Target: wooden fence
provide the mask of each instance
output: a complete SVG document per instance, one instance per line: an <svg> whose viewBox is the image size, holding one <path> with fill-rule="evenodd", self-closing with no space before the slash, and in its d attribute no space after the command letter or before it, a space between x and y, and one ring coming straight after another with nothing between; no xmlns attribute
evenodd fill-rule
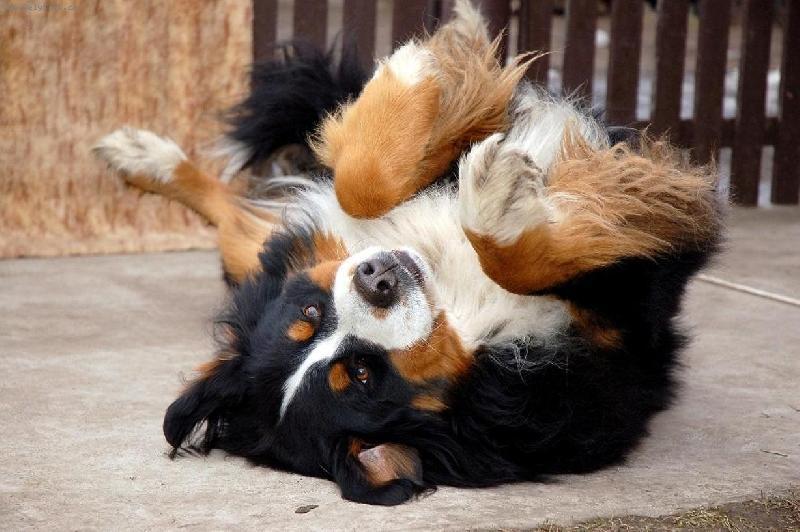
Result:
<svg viewBox="0 0 800 532"><path fill-rule="evenodd" d="M763 146L774 146L770 200L777 204L797 204L800 185L800 0L783 0L777 9L774 0L699 0L695 9L688 0L658 0L655 42L655 67L651 111L648 121L636 120L644 8L648 9L642 0L611 0L609 54L605 103L601 102L610 123L646 127L655 134L667 133L675 143L690 150L694 159L702 164L716 158L720 147L732 148L730 189L735 202L745 205L758 204ZM550 51L556 4L564 7L565 40L560 90L591 96L595 74L595 41L600 2L596 0L479 0L482 9L495 32L514 24L513 42L503 43L519 50ZM424 27L430 29L449 16L454 0L393 0L390 27L392 43L401 42ZM376 11L380 3L374 0L343 0L342 34L355 39L364 62L372 62L376 47ZM328 0L294 0L293 35L321 44L329 40ZM742 35L735 118L723 117L723 100L729 37L734 11L740 9ZM254 59L268 58L277 35L278 11L287 0L254 0ZM777 116L766 115L765 99L772 32L779 8L783 27L782 56ZM698 17L697 46L692 118L680 117L689 17ZM548 83L549 56L545 56L533 65L527 75L535 81Z"/></svg>

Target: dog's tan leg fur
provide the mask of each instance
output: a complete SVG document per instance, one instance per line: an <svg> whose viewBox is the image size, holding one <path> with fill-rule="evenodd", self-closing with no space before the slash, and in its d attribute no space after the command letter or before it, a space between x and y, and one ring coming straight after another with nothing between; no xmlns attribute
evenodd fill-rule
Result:
<svg viewBox="0 0 800 532"><path fill-rule="evenodd" d="M407 43L382 62L358 99L324 121L313 146L319 160L333 170L336 194L342 208L353 217L372 218L380 216L433 182L443 174L465 148L506 126L509 101L528 64L522 56L505 68L495 59L499 41L489 39L485 21L469 0L459 0L456 5L455 17L427 39Z"/></svg>
<svg viewBox="0 0 800 532"><path fill-rule="evenodd" d="M478 146L462 168L460 201L471 202L461 213L464 230L475 250L485 273L502 287L514 293L523 294L545 291L591 270L606 266L628 257L654 258L663 253L703 249L714 244L719 230L719 207L714 192L714 181L710 169L686 167L665 143L643 141L644 154L634 153L624 145L596 150L567 134L562 154L546 178L534 165L524 172L521 168L531 164L524 154L492 147L487 150ZM529 186L520 182L520 175L539 183Z"/></svg>
<svg viewBox="0 0 800 532"><path fill-rule="evenodd" d="M260 269L259 255L275 221L270 217L252 210L223 182L204 173L189 161L177 145L150 132L128 128L123 128L103 138L94 149L95 154L123 176L128 183L147 192L155 193L180 202L192 209L218 228L219 247L225 271L233 280L240 282Z"/></svg>

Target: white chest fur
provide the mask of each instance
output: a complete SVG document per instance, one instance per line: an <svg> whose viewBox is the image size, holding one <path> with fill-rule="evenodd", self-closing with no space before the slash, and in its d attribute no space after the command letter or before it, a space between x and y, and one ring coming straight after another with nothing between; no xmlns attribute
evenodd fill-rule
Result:
<svg viewBox="0 0 800 532"><path fill-rule="evenodd" d="M508 343L518 340L541 343L554 341L569 322L569 315L563 303L551 297L518 296L505 291L483 273L477 255L467 239L459 222L456 194L451 190L443 188L428 191L400 205L379 219L364 220L352 218L341 210L331 187L323 187L302 193L297 202L307 216L311 216L316 224L341 238L351 254L373 246L389 249L401 247L412 247L425 258L433 273L439 306L447 313L450 323L458 330L468 347L474 348L484 344Z"/></svg>

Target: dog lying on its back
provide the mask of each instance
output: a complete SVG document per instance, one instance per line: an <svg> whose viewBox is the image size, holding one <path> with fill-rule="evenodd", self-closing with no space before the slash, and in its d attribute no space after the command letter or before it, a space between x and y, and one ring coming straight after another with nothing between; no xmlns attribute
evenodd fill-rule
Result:
<svg viewBox="0 0 800 532"><path fill-rule="evenodd" d="M306 49L256 72L264 81L235 112L231 154L234 167L261 166L285 144L306 142L326 171L320 175L272 178L266 185L270 200L237 197L225 183L199 171L173 142L145 131L122 129L102 139L95 152L132 185L184 202L217 226L224 271L232 286L229 308L220 318L222 346L214 359L200 367L198 377L168 409L164 422L165 437L176 451L203 425L193 443L204 452L217 447L260 463L334 480L347 499L376 504L397 504L434 485L481 486L536 478L551 473L589 471L619 461L645 433L649 418L670 403L676 354L686 341L674 324L687 280L706 263L719 241L720 213L709 171L685 166L664 143L640 139L635 146L610 143L608 130L573 104L519 80L527 64L523 57L502 69L481 16L466 0L458 1L454 19L423 42L411 41L380 63L370 81L345 58L338 71L325 57Z"/></svg>

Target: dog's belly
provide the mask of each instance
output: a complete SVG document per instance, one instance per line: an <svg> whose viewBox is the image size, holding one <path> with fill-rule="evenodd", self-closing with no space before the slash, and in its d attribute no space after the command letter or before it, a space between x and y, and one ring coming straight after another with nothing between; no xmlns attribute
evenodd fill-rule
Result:
<svg viewBox="0 0 800 532"><path fill-rule="evenodd" d="M304 210L319 225L342 240L351 255L374 245L388 249L411 247L424 257L433 272L433 286L439 306L446 311L450 322L460 333L463 340L473 348L483 344L497 344L514 342L537 343L552 342L565 329L571 319L564 303L552 297L515 295L501 288L483 273L477 255L464 234L459 221L456 195L452 189L430 189L407 201L380 218L374 219L354 219L342 211L331 188L326 187L302 194L298 199Z"/></svg>

